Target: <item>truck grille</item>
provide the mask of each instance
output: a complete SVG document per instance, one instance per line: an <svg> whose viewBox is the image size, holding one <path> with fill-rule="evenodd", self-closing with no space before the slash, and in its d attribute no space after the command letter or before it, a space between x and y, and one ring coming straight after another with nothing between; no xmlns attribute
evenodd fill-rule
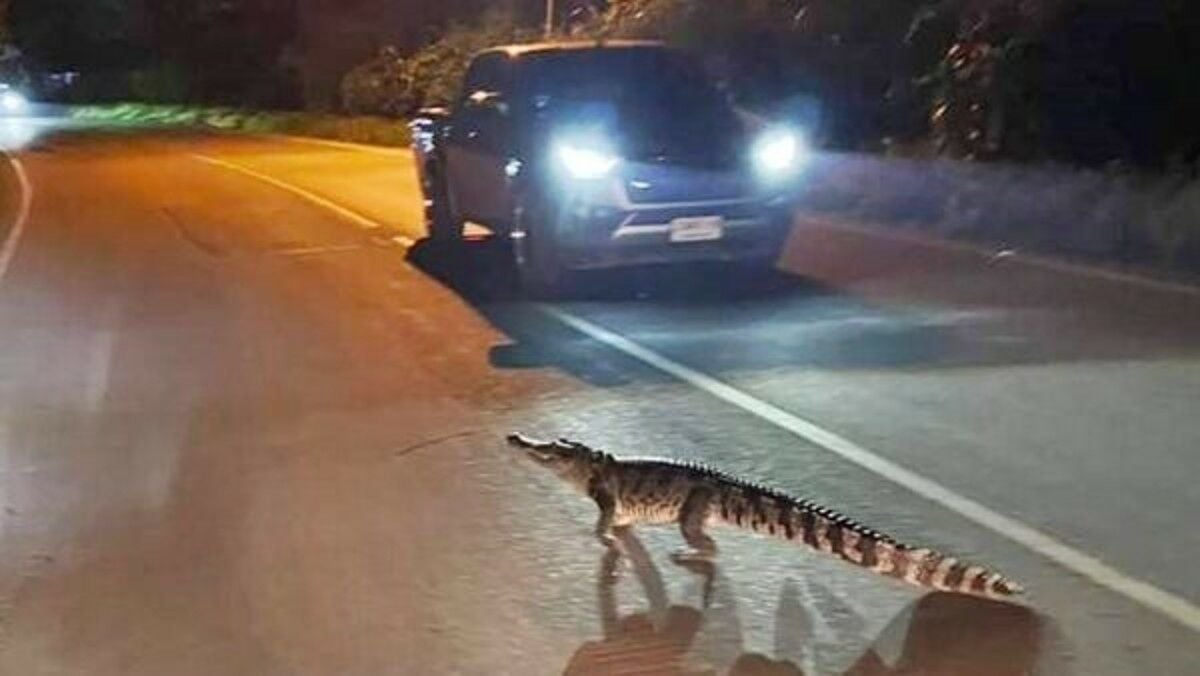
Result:
<svg viewBox="0 0 1200 676"><path fill-rule="evenodd" d="M685 167L664 165L635 164L627 169L625 177L626 192L631 202L638 204L703 202L707 201L745 199L751 194L751 187L746 178L737 172L704 170Z"/></svg>

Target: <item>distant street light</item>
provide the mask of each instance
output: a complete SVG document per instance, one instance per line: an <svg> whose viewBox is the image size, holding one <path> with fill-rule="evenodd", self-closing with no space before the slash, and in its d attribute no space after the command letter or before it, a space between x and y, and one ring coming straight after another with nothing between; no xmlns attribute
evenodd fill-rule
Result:
<svg viewBox="0 0 1200 676"><path fill-rule="evenodd" d="M555 0L546 0L546 9L544 31L544 35L546 39L550 39L553 36L554 30L555 4Z"/></svg>

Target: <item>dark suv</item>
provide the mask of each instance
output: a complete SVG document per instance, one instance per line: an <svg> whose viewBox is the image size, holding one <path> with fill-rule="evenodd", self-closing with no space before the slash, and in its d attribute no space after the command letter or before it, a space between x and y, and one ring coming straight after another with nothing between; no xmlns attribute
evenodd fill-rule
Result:
<svg viewBox="0 0 1200 676"><path fill-rule="evenodd" d="M474 57L454 108L428 110L412 124L432 239L449 244L461 241L466 220L481 224L511 241L523 282L536 289L553 289L569 271L654 263L712 260L773 265L788 223L776 190L799 168L804 142L795 131L758 124L738 112L700 66L687 55L651 41L522 45L489 50Z"/></svg>

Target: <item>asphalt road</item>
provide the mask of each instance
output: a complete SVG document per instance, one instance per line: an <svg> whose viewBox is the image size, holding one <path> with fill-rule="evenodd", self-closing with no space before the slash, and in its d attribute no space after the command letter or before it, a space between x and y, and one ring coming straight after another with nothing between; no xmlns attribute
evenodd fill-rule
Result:
<svg viewBox="0 0 1200 676"><path fill-rule="evenodd" d="M0 289L0 673L196 674L563 673L913 674L1195 674L1197 581L1200 448L1200 294L874 234L845 223L799 222L779 274L763 280L730 279L719 270L645 271L589 279L575 301L545 308L514 301L497 245L480 242L452 260L421 245L420 204L406 154L286 140L46 129L14 153L32 188L32 211L20 221L21 187L15 173L3 178ZM642 532L643 551L614 586L603 583L600 548L589 535L595 508L505 449L500 437L513 428L541 436L567 435L619 452L696 458L816 499L899 536L988 563L1029 587L1024 606L918 592L788 546L721 531L718 566L708 578L669 562L679 536L670 530ZM885 462L873 470L786 426L798 419ZM1022 538L1017 525L1049 540Z"/></svg>

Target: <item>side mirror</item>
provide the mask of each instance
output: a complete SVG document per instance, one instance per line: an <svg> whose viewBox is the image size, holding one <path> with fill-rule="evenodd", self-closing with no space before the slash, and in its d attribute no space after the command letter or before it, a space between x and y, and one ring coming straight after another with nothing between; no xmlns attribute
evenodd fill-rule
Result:
<svg viewBox="0 0 1200 676"><path fill-rule="evenodd" d="M509 105L504 96L498 92L481 90L475 92L468 97L466 102L469 107L479 111L485 111L503 116L507 116L509 112Z"/></svg>
<svg viewBox="0 0 1200 676"><path fill-rule="evenodd" d="M444 131L450 118L450 111L443 107L430 107L420 109L409 123L413 142L426 153L433 151L434 139Z"/></svg>
<svg viewBox="0 0 1200 676"><path fill-rule="evenodd" d="M423 108L417 111L413 118L416 121L427 123L435 123L445 121L450 117L450 113L449 109L440 106Z"/></svg>

